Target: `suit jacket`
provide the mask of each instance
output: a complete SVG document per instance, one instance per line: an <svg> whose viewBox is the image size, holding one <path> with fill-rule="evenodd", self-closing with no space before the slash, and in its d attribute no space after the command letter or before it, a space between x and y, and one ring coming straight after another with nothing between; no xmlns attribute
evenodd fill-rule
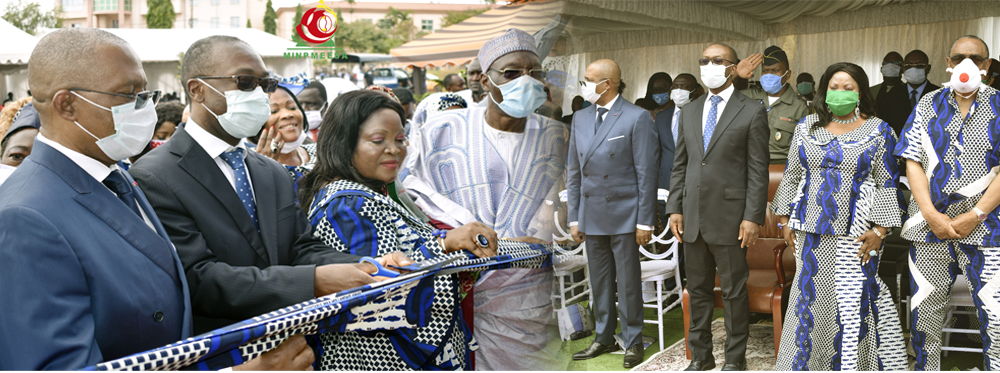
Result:
<svg viewBox="0 0 1000 373"><path fill-rule="evenodd" d="M769 152L768 144L769 130L765 107L735 90L720 115L706 151L703 145L703 113L707 94L686 105L687 109L681 111L679 136L671 178L671 191L666 208L666 214L683 214L683 242L694 242L701 233L707 243L717 245L739 245L738 232L741 221L746 220L760 224L764 223L767 199Z"/></svg>
<svg viewBox="0 0 1000 373"><path fill-rule="evenodd" d="M635 233L637 224L655 226L657 187L657 162L660 150L652 118L648 111L629 102L619 96L606 115L602 124L595 134L595 124L597 113L597 104L574 113L568 158L568 221L577 221L582 232L593 235L610 235Z"/></svg>
<svg viewBox="0 0 1000 373"><path fill-rule="evenodd" d="M876 110L878 117L886 121L898 136L899 136L907 120L913 111L914 106L910 104L909 89L907 84L903 83L889 91L880 94L881 99L878 100ZM923 96L941 88L933 83L927 82L927 84L917 101L919 101Z"/></svg>
<svg viewBox="0 0 1000 373"><path fill-rule="evenodd" d="M205 332L313 298L315 266L329 263L358 262L360 258L333 250L314 237L312 227L296 202L291 179L285 168L276 162L249 150L245 159L255 195L260 232L255 227L233 188L212 158L185 130L179 129L170 140L149 153L129 170L145 189L150 202L162 221L184 265L190 285L196 332Z"/></svg>
<svg viewBox="0 0 1000 373"><path fill-rule="evenodd" d="M672 170L675 152L675 147L672 130L672 119L677 108L675 105L656 114L655 121L655 126L659 139L660 156L658 160L658 168L659 172L658 183L658 188L670 190L670 175Z"/></svg>
<svg viewBox="0 0 1000 373"><path fill-rule="evenodd" d="M36 140L32 154L0 188L0 316L0 370L73 370L169 344L189 337L192 323L188 292L182 267L165 231L139 188L133 188L136 200L155 228L151 228L100 182L59 151Z"/></svg>

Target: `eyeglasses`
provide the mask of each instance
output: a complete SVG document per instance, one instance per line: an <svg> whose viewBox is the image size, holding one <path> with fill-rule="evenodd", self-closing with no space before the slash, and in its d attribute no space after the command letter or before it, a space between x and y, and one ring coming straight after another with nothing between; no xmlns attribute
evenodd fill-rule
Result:
<svg viewBox="0 0 1000 373"><path fill-rule="evenodd" d="M722 65L724 61L725 62L729 62L731 64L736 64L736 62L733 62L725 59L721 57L717 57L713 58L703 58L698 60L698 61L701 66L705 66L709 64L710 63L712 63L716 65Z"/></svg>
<svg viewBox="0 0 1000 373"><path fill-rule="evenodd" d="M912 68L923 69L929 66L930 65L923 63L911 64L907 64L903 63L903 68L908 69Z"/></svg>
<svg viewBox="0 0 1000 373"><path fill-rule="evenodd" d="M882 63L883 66L887 65L892 64L899 66L902 66L903 64L902 62L898 61L887 61Z"/></svg>
<svg viewBox="0 0 1000 373"><path fill-rule="evenodd" d="M501 73L503 77L507 80L512 80L526 74L530 75L531 77L539 80L543 80L548 72L543 69L504 69L500 70L496 69L488 69L494 71Z"/></svg>
<svg viewBox="0 0 1000 373"><path fill-rule="evenodd" d="M196 77L200 79L236 79L237 85L237 89L248 92L254 90L259 85L265 93L272 93L276 90L278 83L278 79L268 78L262 78L251 75L235 75L231 76L208 76Z"/></svg>
<svg viewBox="0 0 1000 373"><path fill-rule="evenodd" d="M952 63L957 65L967 58L972 60L976 65L981 65L987 58L979 55L971 55L957 54L949 57Z"/></svg>
<svg viewBox="0 0 1000 373"><path fill-rule="evenodd" d="M97 93L122 97L128 98L130 103L133 99L135 102L135 108L136 110L144 108L148 102L152 102L154 105L159 101L161 94L161 90L145 91L133 94L126 94L107 92L78 88L70 88L69 91L80 91Z"/></svg>

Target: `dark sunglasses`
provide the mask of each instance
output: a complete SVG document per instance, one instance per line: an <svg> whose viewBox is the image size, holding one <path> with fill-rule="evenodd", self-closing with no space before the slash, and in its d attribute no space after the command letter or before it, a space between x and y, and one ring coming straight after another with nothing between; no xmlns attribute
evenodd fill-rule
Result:
<svg viewBox="0 0 1000 373"><path fill-rule="evenodd" d="M253 90L259 85L265 93L272 93L276 90L278 83L278 79L268 78L262 78L251 75L234 75L232 76L208 76L196 77L199 79L236 79L237 85L237 89L248 92Z"/></svg>
<svg viewBox="0 0 1000 373"><path fill-rule="evenodd" d="M892 61L890 62L883 62L882 64L883 66L887 65L892 64L899 66L902 66L903 64L902 62L896 61Z"/></svg>
<svg viewBox="0 0 1000 373"><path fill-rule="evenodd" d="M540 80L544 80L547 73L547 71L543 69L505 69L501 70L495 69L489 69L495 71L501 73L503 77L507 80L512 80L517 78L523 75L528 74L533 78Z"/></svg>
<svg viewBox="0 0 1000 373"><path fill-rule="evenodd" d="M967 58L972 60L976 65L981 65L987 58L979 55L971 55L957 54L949 57L952 63L957 65Z"/></svg>
<svg viewBox="0 0 1000 373"><path fill-rule="evenodd" d="M161 94L161 90L145 91L133 94L126 94L107 92L78 88L70 88L69 91L80 91L97 93L122 97L128 98L130 103L133 99L135 102L135 108L136 110L144 108L147 103L151 102L155 105L159 101Z"/></svg>
<svg viewBox="0 0 1000 373"><path fill-rule="evenodd" d="M919 63L915 64L903 64L903 67L906 69L915 68L919 69L923 69L929 66L929 64Z"/></svg>
<svg viewBox="0 0 1000 373"><path fill-rule="evenodd" d="M704 66L709 65L707 64L712 63L716 65L722 65L724 61L725 62L729 62L731 64L736 64L736 62L733 62L725 59L721 57L717 57L713 58L703 58L698 60L699 64L699 65Z"/></svg>

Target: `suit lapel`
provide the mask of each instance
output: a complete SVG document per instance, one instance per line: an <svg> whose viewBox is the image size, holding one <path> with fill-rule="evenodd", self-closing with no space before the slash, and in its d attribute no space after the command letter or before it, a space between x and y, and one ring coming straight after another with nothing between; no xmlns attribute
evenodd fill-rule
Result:
<svg viewBox="0 0 1000 373"><path fill-rule="evenodd" d="M734 90L724 110L721 114L707 148L703 156L710 152L718 141L724 131L732 122L740 111L744 106L743 97L738 91Z"/></svg>
<svg viewBox="0 0 1000 373"><path fill-rule="evenodd" d="M666 124L665 133L668 138L666 140L667 145L667 149L673 152L676 148L676 144L674 143L673 136L674 136L672 127L675 113L678 112L678 108L674 107L669 109L669 114L666 109L657 114L658 115L666 114L668 119Z"/></svg>
<svg viewBox="0 0 1000 373"><path fill-rule="evenodd" d="M277 246L277 203L270 192L275 190L274 180L267 171L267 166L263 157L248 149L248 155L246 162L253 187L261 235L263 239L270 263L278 263Z"/></svg>
<svg viewBox="0 0 1000 373"><path fill-rule="evenodd" d="M697 141L693 144L687 144L687 149L696 148L699 155L703 158L705 153L703 134L703 125L704 107L708 94L705 94L693 102L689 103L688 106L690 111L687 117L687 127L684 132L688 132L692 134ZM681 126L686 124L682 121Z"/></svg>
<svg viewBox="0 0 1000 373"><path fill-rule="evenodd" d="M214 160L184 131L179 131L171 138L171 142L175 139L188 142L187 146L178 146L182 153L178 166L190 175L221 203L252 248L266 261L269 257L265 247L249 215L241 203L235 191Z"/></svg>
<svg viewBox="0 0 1000 373"><path fill-rule="evenodd" d="M621 114L624 98L619 95L615 102L608 112L605 115L603 122L590 142L588 151L586 152L582 164L585 165L591 156L605 139ZM596 107L593 122L596 127Z"/></svg>

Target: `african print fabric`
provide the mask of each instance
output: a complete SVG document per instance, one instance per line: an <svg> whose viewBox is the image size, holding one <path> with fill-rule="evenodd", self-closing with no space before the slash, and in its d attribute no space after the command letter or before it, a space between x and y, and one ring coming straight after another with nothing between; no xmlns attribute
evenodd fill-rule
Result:
<svg viewBox="0 0 1000 373"><path fill-rule="evenodd" d="M796 272L790 293L775 370L906 370L907 356L899 318L888 287L877 275L880 256L874 256L864 266L857 254L862 244L850 237L817 234L799 231L796 242Z"/></svg>
<svg viewBox="0 0 1000 373"><path fill-rule="evenodd" d="M910 301L911 309L911 343L916 358L913 370L940 370L941 345L942 331L951 292L957 275L961 273L966 276L977 314L983 345L984 366L989 370L1000 370L1000 275L1000 248L968 245L955 242L933 243L913 242L909 254L910 282L913 295Z"/></svg>
<svg viewBox="0 0 1000 373"><path fill-rule="evenodd" d="M293 187L295 192L298 193L298 184L300 179L307 173L314 168L316 161L316 143L308 144L301 145L301 148L305 150L309 158L307 163L297 166L284 165L293 181Z"/></svg>

